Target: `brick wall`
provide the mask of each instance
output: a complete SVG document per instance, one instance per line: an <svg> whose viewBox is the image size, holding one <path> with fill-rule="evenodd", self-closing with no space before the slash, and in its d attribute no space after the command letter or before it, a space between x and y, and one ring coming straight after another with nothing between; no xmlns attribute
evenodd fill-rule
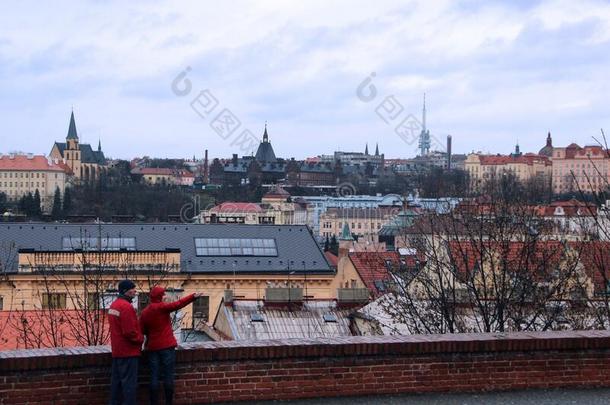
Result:
<svg viewBox="0 0 610 405"><path fill-rule="evenodd" d="M451 391L483 391L551 387L610 387L610 332L600 331L572 332L437 335L392 337L363 337L241 342L223 342L188 344L177 353L177 404L192 404L230 400L275 399L410 392ZM83 348L26 350L0 352L0 404L105 404L108 396L111 360L107 346ZM142 366L140 398L145 402L147 368Z"/></svg>

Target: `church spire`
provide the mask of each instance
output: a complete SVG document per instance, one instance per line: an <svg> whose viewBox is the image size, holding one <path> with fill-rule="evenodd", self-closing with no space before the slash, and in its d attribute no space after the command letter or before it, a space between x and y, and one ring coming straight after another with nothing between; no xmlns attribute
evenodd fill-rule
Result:
<svg viewBox="0 0 610 405"><path fill-rule="evenodd" d="M368 148L368 143L366 143L365 150L365 155L369 155Z"/></svg>
<svg viewBox="0 0 610 405"><path fill-rule="evenodd" d="M339 239L341 240L348 241L354 240L351 234L351 232L348 224L347 221L343 223L345 224L344 225Z"/></svg>
<svg viewBox="0 0 610 405"><path fill-rule="evenodd" d="M102 148L101 150L101 141L102 140L98 139L98 152L101 152Z"/></svg>
<svg viewBox="0 0 610 405"><path fill-rule="evenodd" d="M66 139L73 139L78 140L78 137L75 123L74 114L72 110L70 120L68 133Z"/></svg>
<svg viewBox="0 0 610 405"><path fill-rule="evenodd" d="M266 121L265 124L265 125L263 137L263 142L268 142L267 124L267 123Z"/></svg>
<svg viewBox="0 0 610 405"><path fill-rule="evenodd" d="M379 152L378 143L376 143L376 145L375 156L379 156Z"/></svg>

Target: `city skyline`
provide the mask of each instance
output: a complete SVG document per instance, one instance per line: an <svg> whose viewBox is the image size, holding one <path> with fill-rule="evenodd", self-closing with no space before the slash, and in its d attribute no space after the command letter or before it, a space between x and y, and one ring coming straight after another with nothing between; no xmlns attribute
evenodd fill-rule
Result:
<svg viewBox="0 0 610 405"><path fill-rule="evenodd" d="M201 156L206 148L212 157L230 157L232 153L245 154L210 128L211 116L204 120L188 105L197 91L209 89L219 102L219 108L228 108L253 135L261 138L266 121L277 156L301 159L338 150L363 151L366 143L392 158L416 156L417 143L406 143L374 112L382 99L393 94L406 113L420 119L423 93L427 98L427 125L432 135L444 141L447 134L453 135L453 153L484 152L509 154L518 141L523 151L539 151L549 130L556 145L592 144L610 117L605 105L610 84L605 73L610 37L610 5L594 1L576 5L558 1L513 4L464 2L407 3L387 1L355 8L351 2L321 2L298 6L270 3L221 5L213 9L186 3L177 8L163 2L133 4L127 9L120 3L66 4L62 6L37 5L33 13L28 3L10 6L0 18L0 87L1 91L0 130L3 134L3 152L19 151L49 154L48 145L65 137L70 109L74 108L81 141L96 145L99 139L108 156L125 159L137 156L184 157ZM194 91L190 97L176 96L171 84L186 68ZM372 74L378 97L373 103L363 102L357 95L358 86Z"/></svg>

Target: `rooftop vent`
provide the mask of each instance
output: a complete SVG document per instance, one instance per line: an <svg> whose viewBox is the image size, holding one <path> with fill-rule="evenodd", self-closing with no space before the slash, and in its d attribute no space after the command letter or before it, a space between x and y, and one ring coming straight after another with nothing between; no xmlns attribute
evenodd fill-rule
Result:
<svg viewBox="0 0 610 405"><path fill-rule="evenodd" d="M337 296L339 303L361 303L368 302L369 298L369 290L366 288L339 288L337 291Z"/></svg>
<svg viewBox="0 0 610 405"><path fill-rule="evenodd" d="M324 321L328 323L335 323L337 322L337 318L335 314L331 313L325 313L323 316Z"/></svg>
<svg viewBox="0 0 610 405"><path fill-rule="evenodd" d="M267 287L265 290L265 301L272 303L301 302L303 299L303 288L287 287Z"/></svg>
<svg viewBox="0 0 610 405"><path fill-rule="evenodd" d="M250 314L250 318L251 322L264 322L264 319L262 315L258 312L254 312Z"/></svg>
<svg viewBox="0 0 610 405"><path fill-rule="evenodd" d="M234 291L230 289L226 289L225 291L224 289L224 299L225 303L232 303L234 298L233 292Z"/></svg>

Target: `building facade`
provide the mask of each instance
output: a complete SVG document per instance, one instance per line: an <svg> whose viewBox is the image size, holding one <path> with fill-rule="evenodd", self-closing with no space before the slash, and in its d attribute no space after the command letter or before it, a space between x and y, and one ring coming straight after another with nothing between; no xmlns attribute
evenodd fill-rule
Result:
<svg viewBox="0 0 610 405"><path fill-rule="evenodd" d="M515 153L508 155L495 155L469 154L465 162L465 170L469 174L472 186L476 188L481 186L484 182L505 174L509 173L515 176L520 181L524 182L534 179L539 179L543 181L550 181L552 173L552 164L550 159L546 156L529 153L521 154L517 144Z"/></svg>
<svg viewBox="0 0 610 405"><path fill-rule="evenodd" d="M221 302L228 297L253 300L264 299L266 290L271 286L286 286L306 291L307 300L334 300L347 279L356 280L353 284L358 285L358 275L334 270L329 264L306 226L251 225L145 224L84 224L2 223L0 227L1 248L0 263L6 274L0 281L0 311L28 311L32 313L53 309L64 311L81 311L87 308L105 309L116 295L116 282L127 277L134 280L138 286L139 296L136 304L140 309L146 304L147 294L153 285L160 284L171 290L187 294L202 291L205 295L195 305L185 308L181 323L185 329L208 325L213 320Z"/></svg>
<svg viewBox="0 0 610 405"><path fill-rule="evenodd" d="M319 233L320 237L325 238L337 237L341 234L346 223L352 234L357 236L359 240L363 238L370 241L376 241L379 230L393 218L400 211L400 207L376 207L374 208L330 208L320 215L320 226Z"/></svg>
<svg viewBox="0 0 610 405"><path fill-rule="evenodd" d="M10 154L8 155L0 155L0 191L7 195L7 198L14 201L19 199L29 193L35 194L38 189L41 199L41 203L44 210L47 211L51 208L55 191L58 188L63 196L69 177L72 173L71 169L62 161L54 160L41 155L29 155Z"/></svg>
<svg viewBox="0 0 610 405"><path fill-rule="evenodd" d="M236 202L225 202L206 210L202 211L199 217L199 223L236 223L253 225L254 224L297 225L307 225L312 212L308 204L300 201L291 201L289 193L284 190L281 186L274 186L274 188L263 196L260 203Z"/></svg>
<svg viewBox="0 0 610 405"><path fill-rule="evenodd" d="M589 146L581 147L574 143L564 148L553 148L553 154L551 158L553 167L552 181L553 191L557 194L569 192L597 193L606 189L608 185L608 171L610 168L610 158L605 150L599 146Z"/></svg>
<svg viewBox="0 0 610 405"><path fill-rule="evenodd" d="M150 185L172 185L185 186L189 187L193 185L195 178L194 174L185 169L157 168L135 168L130 171L133 176L138 177L141 182Z"/></svg>
<svg viewBox="0 0 610 405"><path fill-rule="evenodd" d="M390 194L386 195L378 195L374 196L364 195L352 195L336 197L330 196L292 196L293 201L302 201L308 204L311 212L308 218L308 225L313 231L314 235L320 235L320 216L330 208L374 208L382 206L394 206L401 207L403 198L396 194Z"/></svg>
<svg viewBox="0 0 610 405"><path fill-rule="evenodd" d="M75 178L80 181L92 181L99 177L100 173L107 168L106 160L101 148L101 142L99 142L97 150L93 150L90 144L80 144L75 124L74 113L72 112L70 120L68 132L65 143L55 142L50 153L51 158L55 159L62 160L68 165L74 174Z"/></svg>

